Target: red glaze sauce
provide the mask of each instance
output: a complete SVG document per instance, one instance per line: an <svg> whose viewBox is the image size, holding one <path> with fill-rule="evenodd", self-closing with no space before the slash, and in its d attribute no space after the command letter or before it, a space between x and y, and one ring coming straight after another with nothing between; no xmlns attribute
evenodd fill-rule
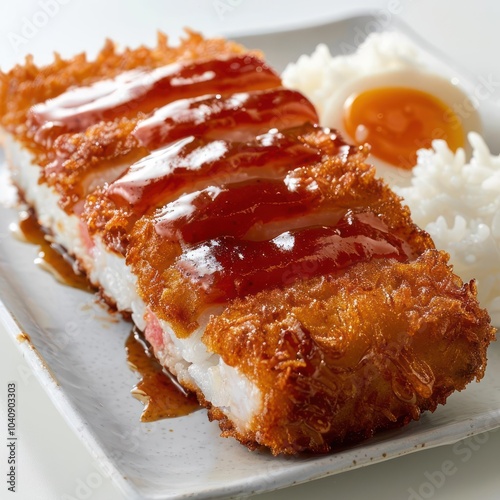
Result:
<svg viewBox="0 0 500 500"><path fill-rule="evenodd" d="M207 303L225 302L232 299L259 292L264 289L279 287L303 279L335 272L356 263L378 258L391 258L401 261L407 261L411 256L406 243L395 235L389 233L384 223L374 214L370 212L355 214L349 212L333 227L312 227L286 232L271 240L259 241L241 240L232 236L222 236L194 246L186 250L178 259L175 265L187 277L193 282L201 286L205 293L204 297Z"/></svg>
<svg viewBox="0 0 500 500"><path fill-rule="evenodd" d="M159 107L175 100L208 94L267 89L282 85L279 76L262 61L251 55L242 55L223 59L216 59L187 63L176 63L150 70L134 70L125 72L112 79L99 81L90 86L71 89L58 96L43 103L33 106L29 114L29 121L34 129L39 131L35 134L36 140L43 144L47 143L54 134L83 131L91 125L104 120L110 120L122 116L134 116L139 111L148 113Z"/></svg>
<svg viewBox="0 0 500 500"><path fill-rule="evenodd" d="M206 185L213 179L220 179L236 174L248 177L258 171L261 176L276 176L296 167L320 160L322 155L319 149L305 144L300 139L303 134L315 129L313 125L280 132L271 132L261 135L246 143L221 140L209 141L191 136L180 140L154 152L150 155L131 166L126 174L111 184L107 190L107 195L120 206L132 206L135 213L143 214L150 208L169 201L180 190L192 190L198 184Z"/></svg>
<svg viewBox="0 0 500 500"><path fill-rule="evenodd" d="M296 91L280 88L268 90L237 93L225 96L220 94L177 100L155 111L153 115L139 123L134 133L144 147L153 150L179 139L191 135L198 137L202 136L208 139L218 139L246 141L273 128L285 129L301 125L306 122L317 123L319 119L313 106L306 98Z"/></svg>
<svg viewBox="0 0 500 500"><path fill-rule="evenodd" d="M291 190L283 180L254 179L246 182L220 188L212 186L201 191L185 195L168 204L154 216L155 231L161 236L173 240L179 239L191 245L223 235L229 235L241 238L256 224L292 218L313 211L322 198L318 190Z"/></svg>

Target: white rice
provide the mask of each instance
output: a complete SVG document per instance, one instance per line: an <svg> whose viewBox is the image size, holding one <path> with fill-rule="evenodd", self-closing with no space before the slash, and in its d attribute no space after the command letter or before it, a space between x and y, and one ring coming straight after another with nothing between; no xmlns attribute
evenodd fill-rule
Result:
<svg viewBox="0 0 500 500"><path fill-rule="evenodd" d="M465 282L475 278L478 286L479 301L490 313L494 325L500 326L500 156L491 155L489 150L483 139L477 133L471 132L468 137L473 150L472 158L467 162L465 153L461 148L454 154L448 147L445 141L437 140L433 142L433 149L423 149L418 152L418 161L413 170L411 186L394 189L410 207L414 221L431 235L437 247L448 252L455 271Z"/></svg>

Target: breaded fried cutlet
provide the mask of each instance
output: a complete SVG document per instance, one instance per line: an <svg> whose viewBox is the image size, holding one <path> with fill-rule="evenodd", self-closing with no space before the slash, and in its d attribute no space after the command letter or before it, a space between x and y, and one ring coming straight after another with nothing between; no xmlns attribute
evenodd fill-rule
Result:
<svg viewBox="0 0 500 500"><path fill-rule="evenodd" d="M0 121L13 181L51 238L73 256L106 302L132 318L162 364L207 407L210 420L218 420L224 436L232 436L251 449L264 446L274 454L329 451L336 446L368 438L380 430L402 426L445 403L448 396L484 374L488 344L495 338L488 314L477 304L475 282L464 284L447 263L447 255L436 249L429 235L413 224L409 211L366 163L369 146L350 146L336 131L320 127L314 106L301 94L283 87L279 75L265 63L260 53L221 39L209 40L191 32L174 48L160 35L158 47L119 51L109 41L94 62L82 55L40 68L31 60L0 76Z"/></svg>

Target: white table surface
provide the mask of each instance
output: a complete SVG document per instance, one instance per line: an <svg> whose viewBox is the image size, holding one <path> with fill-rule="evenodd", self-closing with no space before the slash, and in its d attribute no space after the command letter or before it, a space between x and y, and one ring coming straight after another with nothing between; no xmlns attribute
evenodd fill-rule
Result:
<svg viewBox="0 0 500 500"><path fill-rule="evenodd" d="M375 8L383 19L398 12L399 16L418 33L473 73L500 83L500 66L498 55L500 44L500 3L486 0L466 1L434 0L353 0L340 2L332 0L217 0L170 2L163 0L25 0L21 2L4 2L0 8L0 67L4 70L21 61L26 53L33 53L38 61L48 61L54 48L66 57L84 49L94 53L106 37L131 45L154 42L157 29L177 36L184 25L208 34L247 32L322 21L361 8ZM18 488L15 494L8 493L5 479L7 452L0 452L0 498L14 498L18 500L88 499L97 500L121 500L123 496L93 461L89 453L57 411L28 367L13 342L0 323L0 443L5 443L6 421L6 387L8 381L16 381L18 394ZM491 500L500 498L500 432L493 431L468 439L453 446L442 446L272 493L260 495L261 499L365 499L377 500L398 499L417 500L421 498L464 500L473 498ZM23 34L23 29L46 4L57 2L45 25ZM444 475L439 471L453 463L452 474ZM494 91L494 100L500 103L500 89Z"/></svg>

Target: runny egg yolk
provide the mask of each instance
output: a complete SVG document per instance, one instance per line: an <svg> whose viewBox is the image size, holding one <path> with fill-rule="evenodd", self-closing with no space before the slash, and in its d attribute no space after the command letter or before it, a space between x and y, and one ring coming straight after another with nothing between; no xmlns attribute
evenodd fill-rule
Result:
<svg viewBox="0 0 500 500"><path fill-rule="evenodd" d="M405 169L411 169L416 163L416 153L418 149L431 147L432 139L445 139L452 151L465 146L465 134L460 120L451 108L431 94L416 89L403 87L385 87L370 89L350 96L344 106L344 125L347 133L358 143L369 143L373 155L386 162Z"/></svg>

